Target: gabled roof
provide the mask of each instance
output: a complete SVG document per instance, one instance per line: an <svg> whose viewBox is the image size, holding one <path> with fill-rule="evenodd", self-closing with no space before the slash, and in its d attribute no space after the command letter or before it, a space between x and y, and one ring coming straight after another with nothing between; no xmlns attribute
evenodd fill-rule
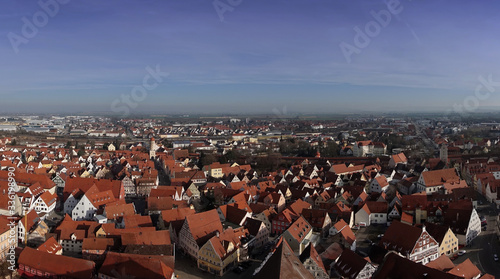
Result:
<svg viewBox="0 0 500 279"><path fill-rule="evenodd" d="M95 208L98 208L102 205L112 203L116 201L111 190L101 192L88 194L87 193L85 194L89 200Z"/></svg>
<svg viewBox="0 0 500 279"><path fill-rule="evenodd" d="M389 184L385 176L383 175L379 175L381 176L378 176L374 179L377 181L381 188L383 188L389 185Z"/></svg>
<svg viewBox="0 0 500 279"><path fill-rule="evenodd" d="M67 198L72 191L78 188L84 192L87 192L89 188L95 185L101 191L111 190L115 199L119 199L121 191L123 188L122 181L117 180L86 178L74 177L76 178L71 178L67 179L64 189L64 197Z"/></svg>
<svg viewBox="0 0 500 279"><path fill-rule="evenodd" d="M56 254L57 253L63 249L61 245L58 243L54 237L50 237L49 239L42 244L36 249L39 251L44 252L52 254Z"/></svg>
<svg viewBox="0 0 500 279"><path fill-rule="evenodd" d="M398 278L413 279L461 279L462 277L457 276L440 271L423 265L419 263L414 262L405 258L401 257L394 253L389 253L386 257L383 264L379 268L372 277L374 279Z"/></svg>
<svg viewBox="0 0 500 279"><path fill-rule="evenodd" d="M45 192L39 196L39 200L40 199L49 207L55 203L56 203L57 199L57 195L56 193L52 194L48 191Z"/></svg>
<svg viewBox="0 0 500 279"><path fill-rule="evenodd" d="M427 196L424 192L423 194L403 195L402 198L401 203L402 201L402 207L403 211L412 211L416 209L417 208L425 208L427 205Z"/></svg>
<svg viewBox="0 0 500 279"><path fill-rule="evenodd" d="M82 250L98 250L105 251L114 246L115 242L116 241L112 238L84 238L82 244Z"/></svg>
<svg viewBox="0 0 500 279"><path fill-rule="evenodd" d="M313 244L310 244L302 253L299 257L300 261L303 263L308 259L310 259L320 268L327 274L328 274L326 270L322 260L318 253Z"/></svg>
<svg viewBox="0 0 500 279"><path fill-rule="evenodd" d="M297 256L295 256L294 252L287 243L287 242L280 239L276 249L272 253L255 272L253 278L266 279L314 279L313 275L304 267Z"/></svg>
<svg viewBox="0 0 500 279"><path fill-rule="evenodd" d="M304 240L308 233L312 231L312 227L303 216L300 216L287 230L288 233L299 243L300 243Z"/></svg>
<svg viewBox="0 0 500 279"><path fill-rule="evenodd" d="M407 161L407 159L404 153L400 153L398 154L392 155L392 159L394 160L395 164L402 163L406 163Z"/></svg>
<svg viewBox="0 0 500 279"><path fill-rule="evenodd" d="M275 217L276 220L280 220L278 219L282 216L284 217L284 221L287 221L288 223L292 223L299 215L294 214L292 211L287 208L285 209Z"/></svg>
<svg viewBox="0 0 500 279"><path fill-rule="evenodd" d="M371 201L367 201L363 207L362 210L363 210L369 214L380 213L387 213L388 207L387 203L385 202L379 202Z"/></svg>
<svg viewBox="0 0 500 279"><path fill-rule="evenodd" d="M216 209L208 211L204 212L186 216L186 221L189 227L191 233L194 239L197 243L200 248L203 244L217 232L221 233L223 231L223 227Z"/></svg>
<svg viewBox="0 0 500 279"><path fill-rule="evenodd" d="M237 250L242 244L243 239L248 235L248 230L242 227L243 228L234 229L230 228L225 230L221 233L217 235L212 237L209 241L213 248L215 253L218 255L221 260L224 260L233 253L237 251ZM231 242L232 246L229 245Z"/></svg>
<svg viewBox="0 0 500 279"><path fill-rule="evenodd" d="M230 222L234 224L240 224L247 214L248 213L246 210L235 208L237 207L231 206L227 206L227 214L225 215L226 221Z"/></svg>
<svg viewBox="0 0 500 279"><path fill-rule="evenodd" d="M15 179L17 184L21 186L29 186L39 182L42 188L47 190L52 188L56 185L47 175L41 174L34 174L24 173L16 170L15 175ZM0 171L0 180L8 180L9 175L9 171Z"/></svg>
<svg viewBox="0 0 500 279"><path fill-rule="evenodd" d="M171 222L180 220L184 221L187 216L195 214L197 212L193 209L189 208L175 208L177 209L165 210L161 211L161 215L166 225Z"/></svg>
<svg viewBox="0 0 500 279"><path fill-rule="evenodd" d="M22 218L19 222L23 226L27 226L27 228L26 228L28 232L40 221L40 218L37 213L33 210L32 210Z"/></svg>
<svg viewBox="0 0 500 279"><path fill-rule="evenodd" d="M446 272L454 268L455 268L455 266L449 257L444 254L442 255L436 259L426 264L426 266L434 269Z"/></svg>
<svg viewBox="0 0 500 279"><path fill-rule="evenodd" d="M133 203L129 203L127 204L110 204L106 205L105 211L106 213L106 217L111 220L118 219L116 218L127 216L133 216L136 212L135 213L135 208Z"/></svg>
<svg viewBox="0 0 500 279"><path fill-rule="evenodd" d="M322 229L325 224L326 216L327 218L328 213L326 210L318 209L305 209L302 211L302 215L312 227L318 229Z"/></svg>
<svg viewBox="0 0 500 279"><path fill-rule="evenodd" d="M396 251L404 255L408 255L412 252L415 245L422 233L422 229L420 228L405 224L395 220L391 224L380 241L380 245L386 249Z"/></svg>
<svg viewBox="0 0 500 279"><path fill-rule="evenodd" d="M345 278L356 278L359 274L365 267L369 263L362 257L349 249L345 249L335 263L334 267L338 274L339 274Z"/></svg>
<svg viewBox="0 0 500 279"><path fill-rule="evenodd" d="M356 237L352 230L349 226L344 220L341 220L334 224L334 226L338 233L339 232L348 243L352 245L356 239Z"/></svg>
<svg viewBox="0 0 500 279"><path fill-rule="evenodd" d="M263 222L259 220L250 218L247 218L245 221L244 226L252 236L256 236L260 230L261 227Z"/></svg>
<svg viewBox="0 0 500 279"><path fill-rule="evenodd" d="M76 235L78 240L83 241L84 238L90 238L95 237L95 233L100 225L96 222L88 221L74 221L67 215L55 230L54 232L58 235L58 241L65 240L69 240L72 234Z"/></svg>
<svg viewBox="0 0 500 279"><path fill-rule="evenodd" d="M136 215L125 215L123 216L123 220L125 224L125 228L130 228L149 227L153 227L153 224L150 215L143 216L139 214L134 214Z"/></svg>
<svg viewBox="0 0 500 279"><path fill-rule="evenodd" d="M153 258L149 256L122 253L108 252L102 266L99 270L99 274L103 274L112 278L171 278L174 273L174 271L158 258Z"/></svg>
<svg viewBox="0 0 500 279"><path fill-rule="evenodd" d="M95 263L91 261L60 255L51 254L27 247L22 250L22 251L19 257L18 264L28 266L57 276L61 276L67 278L78 278L85 279L92 278L95 268Z"/></svg>
<svg viewBox="0 0 500 279"><path fill-rule="evenodd" d="M438 243L442 243L449 229L449 227L448 226L440 225L432 223L426 222L425 224L426 230Z"/></svg>
<svg viewBox="0 0 500 279"><path fill-rule="evenodd" d="M427 187L431 187L435 186L442 185L447 182L454 182L452 181L458 182L460 179L455 169L451 168L452 169L446 169L436 170L424 172L421 174L424 180L426 188Z"/></svg>
<svg viewBox="0 0 500 279"><path fill-rule="evenodd" d="M122 233L121 237L122 241L122 245L126 246L127 245L171 245L170 233L168 230L164 230L158 231L153 230L151 231L144 231L128 232Z"/></svg>
<svg viewBox="0 0 500 279"><path fill-rule="evenodd" d="M308 209L312 207L311 204L308 203L300 199L288 206L288 207L291 211L297 215L301 215L301 214L304 209Z"/></svg>

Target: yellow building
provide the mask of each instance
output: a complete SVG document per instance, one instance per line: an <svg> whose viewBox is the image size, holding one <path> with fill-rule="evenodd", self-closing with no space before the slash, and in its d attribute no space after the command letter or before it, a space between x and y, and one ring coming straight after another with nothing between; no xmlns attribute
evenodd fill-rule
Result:
<svg viewBox="0 0 500 279"><path fill-rule="evenodd" d="M16 226L12 228L9 226L10 220L6 217L8 216L0 216L0 261L2 261L6 259L8 255L11 246L17 247L17 226ZM10 236L11 234L11 229L13 232L12 236ZM11 240L10 242L8 241Z"/></svg>
<svg viewBox="0 0 500 279"><path fill-rule="evenodd" d="M450 256L454 254L458 249L459 242L456 236L449 227L435 224L431 223L425 223L426 230L439 243L439 255L445 255Z"/></svg>
<svg viewBox="0 0 500 279"><path fill-rule="evenodd" d="M245 237L248 233L248 230L241 228L237 229L227 229L222 234L214 236L201 247L198 253L198 268L209 272L218 276L222 276L236 265L240 259L242 246L244 245Z"/></svg>
<svg viewBox="0 0 500 279"><path fill-rule="evenodd" d="M444 238L442 243L440 243L440 254L452 255L454 253L458 250L458 239L452 231L453 230L449 229L448 230Z"/></svg>

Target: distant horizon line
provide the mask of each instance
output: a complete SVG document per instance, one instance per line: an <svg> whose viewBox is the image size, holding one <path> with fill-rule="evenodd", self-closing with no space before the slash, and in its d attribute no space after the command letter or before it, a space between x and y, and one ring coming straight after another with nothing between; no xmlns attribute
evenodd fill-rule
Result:
<svg viewBox="0 0 500 279"><path fill-rule="evenodd" d="M95 117L102 116L116 118L127 119L137 117L178 117L182 118L203 117L267 117L271 116L272 119L291 119L303 117L326 116L375 116L398 115L406 116L411 115L437 115L454 117L455 116L480 115L486 113L500 114L500 108L493 110L481 110L464 113L449 112L441 110L417 111L395 111L391 112L385 111L362 111L340 112L318 112L314 113L294 112L289 112L283 115L278 115L271 113L254 112L228 113L205 112L207 113L194 112L170 113L160 112L144 112L132 113L126 117L122 117L118 114L109 112L98 111L92 112L32 112L0 112L0 117L9 116L91 116Z"/></svg>

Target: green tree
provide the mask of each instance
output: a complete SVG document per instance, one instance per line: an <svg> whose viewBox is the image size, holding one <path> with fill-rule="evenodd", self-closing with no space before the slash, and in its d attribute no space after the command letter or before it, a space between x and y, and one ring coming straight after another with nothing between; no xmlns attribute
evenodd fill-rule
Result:
<svg viewBox="0 0 500 279"><path fill-rule="evenodd" d="M212 164L212 163L217 161L216 155L215 157L214 154L202 152L200 156L199 165L198 167L201 169L204 166Z"/></svg>
<svg viewBox="0 0 500 279"><path fill-rule="evenodd" d="M340 147L337 145L335 141L328 141L326 144L326 146L320 148L320 150L321 156L326 157L334 157L338 156L340 151Z"/></svg>

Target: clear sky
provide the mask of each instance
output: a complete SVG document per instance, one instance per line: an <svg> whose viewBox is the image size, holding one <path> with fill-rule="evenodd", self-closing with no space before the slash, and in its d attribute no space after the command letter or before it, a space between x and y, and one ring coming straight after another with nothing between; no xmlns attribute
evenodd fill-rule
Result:
<svg viewBox="0 0 500 279"><path fill-rule="evenodd" d="M326 113L370 111L419 111L444 110L475 97L480 107L500 105L500 16L500 2L494 0L474 1L404 0L379 1L371 0L159 0L60 0L40 0L57 4L44 9L37 1L19 0L3 0L0 11L0 112L117 112L140 113L150 111L168 113L295 113ZM141 86L148 73L147 66L170 74L160 77L161 83L150 78L146 96L127 104L120 98L131 96L134 86ZM487 79L491 74L489 97L477 99L474 95L481 76Z"/></svg>

